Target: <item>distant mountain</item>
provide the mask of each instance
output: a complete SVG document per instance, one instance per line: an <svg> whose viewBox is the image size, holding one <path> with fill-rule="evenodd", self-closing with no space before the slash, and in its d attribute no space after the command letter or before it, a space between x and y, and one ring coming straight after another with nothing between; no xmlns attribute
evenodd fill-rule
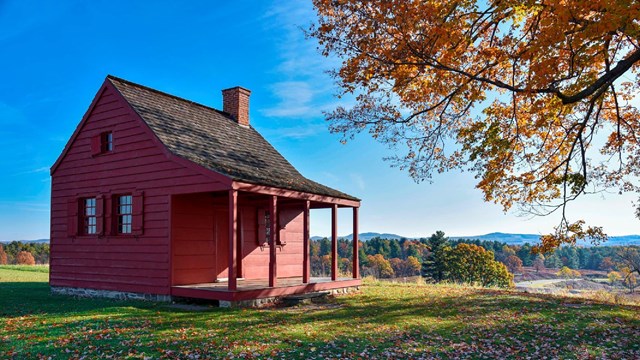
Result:
<svg viewBox="0 0 640 360"><path fill-rule="evenodd" d="M449 237L452 239L474 239L503 242L512 245L521 245L525 243L535 244L539 242L540 235L532 234L513 234L496 232L488 234L475 236L463 236ZM625 236L612 236L605 242L599 245L605 246L640 245L640 235L627 235ZM586 246L594 246L590 241L580 241L577 245Z"/></svg>
<svg viewBox="0 0 640 360"><path fill-rule="evenodd" d="M503 242L512 245L521 245L525 243L535 244L539 242L540 235L532 234L516 234L495 232L489 234L473 236L450 236L449 238L453 240L457 239L482 240ZM636 245L640 246L640 235L626 235L624 236L612 236L605 242L600 246L615 246ZM377 237L385 239L400 239L404 238L411 239L417 239L390 233L367 232L358 234L361 241L367 241L373 238ZM0 243L9 243L13 241L18 241L24 243L49 243L49 239L37 239L35 240L0 240ZM587 246L594 246L589 241L582 242L578 245ZM316 241L324 238L324 236L312 236L311 239ZM350 234L345 236L338 237L351 240L354 235ZM427 239L430 236L422 236Z"/></svg>
<svg viewBox="0 0 640 360"><path fill-rule="evenodd" d="M512 245L521 245L525 243L534 244L538 243L540 235L534 234L516 234L495 232L489 234L473 236L450 236L449 239L461 239L493 241L503 242ZM612 236L605 242L600 245L602 246L640 245L640 235L628 235L624 236ZM359 234L360 241L367 241L373 238L377 237L389 239L399 239L403 238L416 239L409 237L405 237L397 234L385 233L368 232ZM590 241L584 241L577 244L584 246L594 246ZM321 240L324 236L312 236L311 240ZM352 234L338 237L352 240ZM422 236L427 239L430 236Z"/></svg>
<svg viewBox="0 0 640 360"><path fill-rule="evenodd" d="M21 242L24 243L48 243L51 241L48 239L38 239L34 240L0 240L0 243L9 243L15 241Z"/></svg>
<svg viewBox="0 0 640 360"><path fill-rule="evenodd" d="M408 238L406 237L395 234L387 233L365 232L367 233L359 233L359 241L367 241L373 238L377 237L385 239L395 239ZM353 237L353 233L345 236L338 236L341 238L351 240ZM324 238L324 236L312 236L311 239L316 241ZM330 238L330 235L325 237Z"/></svg>
<svg viewBox="0 0 640 360"><path fill-rule="evenodd" d="M449 239L469 239L476 240L474 239L489 241L495 241L502 242L513 245L528 243L530 244L539 242L540 235L532 234L515 234L495 232L489 234L473 236L453 236Z"/></svg>

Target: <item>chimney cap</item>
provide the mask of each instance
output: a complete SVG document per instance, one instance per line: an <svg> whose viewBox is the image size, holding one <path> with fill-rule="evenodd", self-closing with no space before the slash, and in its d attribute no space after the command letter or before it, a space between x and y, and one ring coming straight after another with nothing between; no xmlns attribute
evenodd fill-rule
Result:
<svg viewBox="0 0 640 360"><path fill-rule="evenodd" d="M225 92L235 90L239 90L243 92L246 92L248 96L251 92L252 91L248 89L240 86L236 86L234 87L233 87L221 90L223 92Z"/></svg>

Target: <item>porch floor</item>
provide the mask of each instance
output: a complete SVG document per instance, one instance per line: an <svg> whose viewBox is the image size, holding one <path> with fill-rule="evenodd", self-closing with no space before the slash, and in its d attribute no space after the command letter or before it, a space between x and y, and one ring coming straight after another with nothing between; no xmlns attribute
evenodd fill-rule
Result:
<svg viewBox="0 0 640 360"><path fill-rule="evenodd" d="M236 301L288 295L359 286L361 285L361 279L345 278L339 278L334 281L326 277L312 277L307 285L302 283L302 277L292 277L288 278L278 278L275 287L269 287L268 279L237 279L237 289L234 291L228 291L228 282L203 283L173 286L171 291L172 295L177 296L217 300Z"/></svg>

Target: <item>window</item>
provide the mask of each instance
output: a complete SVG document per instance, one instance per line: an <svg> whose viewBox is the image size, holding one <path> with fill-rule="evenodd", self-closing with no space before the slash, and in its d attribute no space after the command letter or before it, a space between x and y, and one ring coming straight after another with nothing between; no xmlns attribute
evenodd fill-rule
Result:
<svg viewBox="0 0 640 360"><path fill-rule="evenodd" d="M84 209L83 214L84 224L83 228L84 230L84 234L89 235L96 234L97 232L96 202L96 198L87 198L83 200L83 207Z"/></svg>
<svg viewBox="0 0 640 360"><path fill-rule="evenodd" d="M117 197L117 230L119 234L132 234L132 195L121 195Z"/></svg>
<svg viewBox="0 0 640 360"><path fill-rule="evenodd" d="M264 217L265 225L265 241L266 243L270 243L271 237L271 226L270 213L269 211L265 211Z"/></svg>
<svg viewBox="0 0 640 360"><path fill-rule="evenodd" d="M113 150L113 136L112 132L106 132L101 135L101 153L110 152Z"/></svg>
<svg viewBox="0 0 640 360"><path fill-rule="evenodd" d="M270 243L271 233L271 218L269 210L263 208L259 208L257 215L258 230L257 235L257 241L259 246L264 246Z"/></svg>
<svg viewBox="0 0 640 360"><path fill-rule="evenodd" d="M104 132L99 134L92 137L91 142L91 155L96 156L113 151L113 136L112 132Z"/></svg>

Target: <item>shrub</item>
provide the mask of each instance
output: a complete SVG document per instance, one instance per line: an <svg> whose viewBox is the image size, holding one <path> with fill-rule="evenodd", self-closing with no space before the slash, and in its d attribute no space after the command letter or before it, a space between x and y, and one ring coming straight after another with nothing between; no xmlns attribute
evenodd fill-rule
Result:
<svg viewBox="0 0 640 360"><path fill-rule="evenodd" d="M564 265L556 275L566 279L582 277L581 276L580 272L577 271L570 268Z"/></svg>
<svg viewBox="0 0 640 360"><path fill-rule="evenodd" d="M26 251L21 251L17 254L16 259L16 263L20 265L35 265L35 260L33 256L30 252Z"/></svg>
<svg viewBox="0 0 640 360"><path fill-rule="evenodd" d="M513 287L513 276L508 270L504 264L495 260L493 252L486 250L479 246L471 244L460 243L454 248L447 248L446 276L447 280L463 283L476 284L483 286Z"/></svg>

